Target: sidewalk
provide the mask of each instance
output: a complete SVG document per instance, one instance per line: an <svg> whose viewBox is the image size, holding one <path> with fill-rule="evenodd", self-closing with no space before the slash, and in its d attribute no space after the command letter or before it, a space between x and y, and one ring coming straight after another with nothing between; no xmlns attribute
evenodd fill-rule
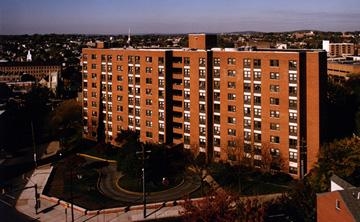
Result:
<svg viewBox="0 0 360 222"><path fill-rule="evenodd" d="M26 185L27 189L23 190L18 199L16 205L16 209L20 212L29 216L35 220L42 221L71 221L71 210L70 205L63 201L58 200L55 198L47 197L43 195L40 195L40 207L36 214L35 205L35 190L34 185L37 184L37 192L41 194L51 173L52 167L49 165L45 165L34 170ZM125 212L124 208L110 209L95 211L87 211L80 207L74 205L74 221L109 221L116 222L139 221L143 221L143 209L141 205L132 207L131 211ZM146 206L152 209L147 209L147 219L152 219L177 216L182 209L181 205L160 207L162 205L150 204Z"/></svg>

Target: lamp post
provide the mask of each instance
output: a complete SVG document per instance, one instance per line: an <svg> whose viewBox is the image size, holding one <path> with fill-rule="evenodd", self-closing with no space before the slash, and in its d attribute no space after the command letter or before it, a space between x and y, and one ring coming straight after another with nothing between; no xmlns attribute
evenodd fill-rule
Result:
<svg viewBox="0 0 360 222"><path fill-rule="evenodd" d="M146 186L145 169L145 159L146 159L149 157L145 155L148 154L151 152L150 150L146 151L144 146L142 143L140 144L142 151L136 152L136 154L141 154L142 166L143 164L142 171L142 185L143 193L143 217L146 218Z"/></svg>

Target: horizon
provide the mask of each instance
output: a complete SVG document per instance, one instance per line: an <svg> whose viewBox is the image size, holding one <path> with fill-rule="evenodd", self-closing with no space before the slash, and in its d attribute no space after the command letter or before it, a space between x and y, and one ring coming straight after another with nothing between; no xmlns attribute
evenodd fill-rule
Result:
<svg viewBox="0 0 360 222"><path fill-rule="evenodd" d="M229 0L223 3L213 0L202 0L194 1L184 0L180 2L174 0L162 1L130 0L108 0L102 1L98 0L78 1L65 0L56 2L43 0L3 0L0 12L0 35L62 34L107 35L127 35L129 27L133 35L160 34L211 33L265 32L263 33L294 32L298 30L309 30L325 32L352 32L360 30L359 20L360 2L356 0L318 0L314 2L289 2L285 0L276 0L269 2L265 0L261 0L254 2L242 2L235 0Z"/></svg>

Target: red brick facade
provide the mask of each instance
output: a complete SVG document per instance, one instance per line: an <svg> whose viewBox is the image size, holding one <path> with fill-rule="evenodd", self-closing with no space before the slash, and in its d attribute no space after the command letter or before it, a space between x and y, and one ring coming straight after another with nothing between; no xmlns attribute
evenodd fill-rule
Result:
<svg viewBox="0 0 360 222"><path fill-rule="evenodd" d="M204 43L206 35L190 35L189 42L190 49L106 49L84 48L83 54L84 132L84 137L93 140L104 139L112 144L117 133L122 129L138 130L141 141L175 144L184 143L184 147L195 152L205 152L210 159L230 161L237 161L241 157L246 157L260 167L265 151L274 156L280 156L284 161L282 169L298 177L308 172L315 162L321 140L321 115L322 109L321 105L326 77L326 53L318 51L242 51L235 49L215 49L207 50L214 42L213 38Z"/></svg>

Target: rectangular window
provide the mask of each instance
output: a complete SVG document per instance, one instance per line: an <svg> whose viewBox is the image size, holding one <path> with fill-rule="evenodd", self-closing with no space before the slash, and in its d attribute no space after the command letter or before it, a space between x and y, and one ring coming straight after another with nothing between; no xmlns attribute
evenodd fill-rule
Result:
<svg viewBox="0 0 360 222"><path fill-rule="evenodd" d="M231 65L235 65L236 63L236 59L234 58L228 58L227 61L228 64Z"/></svg>
<svg viewBox="0 0 360 222"><path fill-rule="evenodd" d="M254 93L261 93L261 84L254 84Z"/></svg>
<svg viewBox="0 0 360 222"><path fill-rule="evenodd" d="M254 104L257 105L261 105L261 97L259 96L254 96Z"/></svg>
<svg viewBox="0 0 360 222"><path fill-rule="evenodd" d="M91 68L94 69L96 69L96 64L91 64Z"/></svg>
<svg viewBox="0 0 360 222"><path fill-rule="evenodd" d="M147 56L145 59L146 62L151 63L152 61L152 57Z"/></svg>
<svg viewBox="0 0 360 222"><path fill-rule="evenodd" d="M289 155L289 160L293 162L297 162L298 157L297 152L291 152L290 150Z"/></svg>
<svg viewBox="0 0 360 222"><path fill-rule="evenodd" d="M152 78L146 78L146 84L152 84Z"/></svg>
<svg viewBox="0 0 360 222"><path fill-rule="evenodd" d="M289 99L289 108L293 109L297 109L297 100L295 100Z"/></svg>
<svg viewBox="0 0 360 222"><path fill-rule="evenodd" d="M280 103L280 99L278 98L270 97L270 104L275 105L279 105Z"/></svg>
<svg viewBox="0 0 360 222"><path fill-rule="evenodd" d="M244 116L250 116L251 114L251 108L249 107L244 107Z"/></svg>
<svg viewBox="0 0 360 222"><path fill-rule="evenodd" d="M253 62L254 68L261 68L261 60L259 59L254 59Z"/></svg>
<svg viewBox="0 0 360 222"><path fill-rule="evenodd" d="M121 55L117 55L117 61L122 61L123 60L123 56Z"/></svg>
<svg viewBox="0 0 360 222"><path fill-rule="evenodd" d="M249 71L244 71L244 79L246 80L250 80L251 78L251 72Z"/></svg>
<svg viewBox="0 0 360 222"><path fill-rule="evenodd" d="M272 130L279 131L280 129L280 124L278 123L270 123L270 129Z"/></svg>
<svg viewBox="0 0 360 222"><path fill-rule="evenodd" d="M228 105L228 111L231 112L236 112L236 106L234 105Z"/></svg>
<svg viewBox="0 0 360 222"><path fill-rule="evenodd" d="M233 77L237 76L236 75L236 71L234 70L228 70L228 76Z"/></svg>
<svg viewBox="0 0 360 222"><path fill-rule="evenodd" d="M152 132L150 132L146 131L146 137L148 138L152 138L153 136Z"/></svg>
<svg viewBox="0 0 360 222"><path fill-rule="evenodd" d="M297 122L297 113L290 112L289 115L289 121L292 122Z"/></svg>
<svg viewBox="0 0 360 222"><path fill-rule="evenodd" d="M236 98L236 94L232 93L228 93L228 100L235 100Z"/></svg>
<svg viewBox="0 0 360 222"><path fill-rule="evenodd" d="M152 116L152 110L146 110L146 116Z"/></svg>
<svg viewBox="0 0 360 222"><path fill-rule="evenodd" d="M291 125L289 127L289 134L291 135L295 135L296 137L297 133L297 126Z"/></svg>
<svg viewBox="0 0 360 222"><path fill-rule="evenodd" d="M231 81L229 81L228 84L228 88L236 88L236 83Z"/></svg>
<svg viewBox="0 0 360 222"><path fill-rule="evenodd" d="M259 71L255 71L254 74L254 80L259 81L261 80L261 72Z"/></svg>
<svg viewBox="0 0 360 222"><path fill-rule="evenodd" d="M244 104L251 104L251 96L249 95L244 95Z"/></svg>
<svg viewBox="0 0 360 222"><path fill-rule="evenodd" d="M250 68L251 66L251 59L245 58L247 59L243 59L243 64L244 68Z"/></svg>
<svg viewBox="0 0 360 222"><path fill-rule="evenodd" d="M220 78L220 69L214 69L213 72L213 77L216 78Z"/></svg>
<svg viewBox="0 0 360 222"><path fill-rule="evenodd" d="M146 99L146 105L152 105L152 100L150 99Z"/></svg>
<svg viewBox="0 0 360 222"><path fill-rule="evenodd" d="M251 92L251 83L244 83L244 92Z"/></svg>
<svg viewBox="0 0 360 222"><path fill-rule="evenodd" d="M206 71L207 70L201 69L199 71L199 77L202 78L206 78Z"/></svg>
<svg viewBox="0 0 360 222"><path fill-rule="evenodd" d="M146 69L145 67L146 71L145 69L146 73L152 73L152 67L146 67Z"/></svg>
<svg viewBox="0 0 360 222"><path fill-rule="evenodd" d="M244 119L244 127L250 129L251 129L251 120L249 119Z"/></svg>
<svg viewBox="0 0 360 222"><path fill-rule="evenodd" d="M281 117L280 116L280 111L274 110L270 110L270 117L277 118Z"/></svg>
<svg viewBox="0 0 360 222"><path fill-rule="evenodd" d="M297 74L295 73L289 73L289 82L292 83L296 83L297 81Z"/></svg>
<svg viewBox="0 0 360 222"><path fill-rule="evenodd" d="M278 85L270 85L270 92L279 92L280 90L280 86Z"/></svg>
<svg viewBox="0 0 360 222"><path fill-rule="evenodd" d="M295 139L289 139L289 147L292 148L297 148L297 140Z"/></svg>
<svg viewBox="0 0 360 222"><path fill-rule="evenodd" d="M204 58L199 58L199 66L205 66L206 64L206 59Z"/></svg>
<svg viewBox="0 0 360 222"><path fill-rule="evenodd" d="M188 57L184 57L184 65L188 65L186 66L190 65L190 58Z"/></svg>
<svg viewBox="0 0 360 222"><path fill-rule="evenodd" d="M148 127L152 127L152 121L146 120L146 126Z"/></svg>
<svg viewBox="0 0 360 222"><path fill-rule="evenodd" d="M228 117L228 123L232 124L236 124L236 118L234 117Z"/></svg>
<svg viewBox="0 0 360 222"><path fill-rule="evenodd" d="M254 129L257 130L261 130L261 121L254 121Z"/></svg>
<svg viewBox="0 0 360 222"><path fill-rule="evenodd" d="M277 80L281 79L280 78L280 74L275 72L271 72L270 75L270 79Z"/></svg>
<svg viewBox="0 0 360 222"><path fill-rule="evenodd" d="M255 108L254 111L254 117L257 118L261 118L261 109Z"/></svg>
<svg viewBox="0 0 360 222"><path fill-rule="evenodd" d="M297 96L297 87L289 86L289 96Z"/></svg>
<svg viewBox="0 0 360 222"><path fill-rule="evenodd" d="M290 60L289 63L289 70L297 70L297 61L293 60Z"/></svg>
<svg viewBox="0 0 360 222"><path fill-rule="evenodd" d="M214 66L220 66L220 58L214 58L213 62L214 60Z"/></svg>
<svg viewBox="0 0 360 222"><path fill-rule="evenodd" d="M236 136L236 130L234 129L230 129L232 128L228 129L228 135L232 136Z"/></svg>
<svg viewBox="0 0 360 222"><path fill-rule="evenodd" d="M274 59L270 60L270 66L274 67L278 67L279 65L279 60L272 60Z"/></svg>
<svg viewBox="0 0 360 222"><path fill-rule="evenodd" d="M280 143L280 137L279 136L275 136L271 135L270 138L270 142L273 143Z"/></svg>

